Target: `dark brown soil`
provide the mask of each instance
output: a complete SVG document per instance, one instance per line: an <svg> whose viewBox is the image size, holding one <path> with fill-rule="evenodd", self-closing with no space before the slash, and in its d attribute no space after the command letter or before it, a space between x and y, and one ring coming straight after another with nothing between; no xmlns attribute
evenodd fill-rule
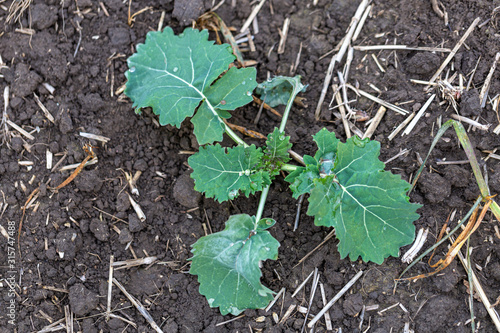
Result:
<svg viewBox="0 0 500 333"><path fill-rule="evenodd" d="M255 215L258 195L220 204L193 194L185 151L196 151L198 147L188 121L182 128L158 127L150 111L136 116L128 99L114 92L125 82L126 60L150 30L156 30L163 10L166 23L180 33L198 8L209 8L213 1L193 1L189 11L181 8L186 1L132 1L132 14L147 6L152 8L136 16L132 28L127 23L128 1L102 0L108 17L98 1L82 0L74 1L34 0L19 24L5 24L11 0L0 1L0 54L6 66L1 70L0 89L10 87L9 119L33 134L32 141L13 131L14 137L0 148L0 200L6 209L0 220L5 230L14 230L11 244L16 252L13 270L9 266L9 244L1 242L0 257L2 288L0 332L33 332L65 317L65 305L74 313L74 331L89 332L154 332L117 287L113 288L111 307L115 314L136 324L136 328L119 319L105 320L110 255L118 261L149 256L159 257L154 265L114 271L114 276L133 295L142 302L164 332L299 332L305 316L295 311L287 320L276 325L270 313L275 311L280 319L291 304L306 306L310 284L292 300L291 293L317 266L329 300L361 269L365 276L329 310L334 329L350 332L402 332L406 322L416 332L470 332L466 271L455 262L440 275L408 284L400 284L393 294L394 279L408 266L395 257L380 265L341 260L333 238L300 265L294 266L331 231L315 226L303 207L298 231L293 232L296 203L282 178L273 185L264 214L279 221L270 231L281 243L279 260L264 263L262 282L275 291L287 288L284 304L280 300L271 311L247 310L244 317L223 325L215 325L232 318L210 308L199 292L196 277L188 274L190 247L203 233L208 220L213 232L221 230L230 215L242 212ZM328 93L319 122L314 119L314 111L331 57L319 58L341 41L360 1L322 0L315 7L312 0L268 0L258 15L260 32L255 35L256 52L245 54L246 59L258 60L258 76L261 81L269 75L289 75L302 42L302 54L296 71L310 87L301 95L307 98L307 108L294 107L287 126L295 151L304 155L313 149L312 135L325 126L345 140L344 128L327 107L332 92ZM475 30L454 58L454 70L468 76L481 57L471 85L480 90L500 45L497 17L490 17L498 2L482 0L443 1L449 15L449 28L433 11L429 0L405 1L376 1L356 45L396 44L453 48L475 18L493 19ZM431 229L427 246L433 243L448 214L457 208L456 217L463 216L480 193L468 164L448 166L436 165L437 160L457 161L467 159L451 129L437 146L411 200L423 204L415 227ZM428 98L420 85L411 84L410 79L428 80L448 54L398 50L396 67L394 52L375 52L386 71L381 73L369 52L355 51L348 81L373 94L378 94L369 84L381 89L380 97L411 111L419 109ZM388 163L387 168L408 180L418 170L417 153L424 158L437 130L438 117L443 124L454 111L450 107L434 102L409 136L386 139L404 117L388 110L373 137L382 143L381 160L387 160L406 147L412 151ZM472 259L477 274L492 304L500 294L500 241L493 228L499 223L489 215L472 239ZM499 121L489 101L482 111L474 89L465 95L458 107L461 114L472 118L480 114L479 122L493 124L489 132L473 130L468 132L480 159L488 155L482 151L500 148L500 137L491 132ZM47 170L46 151L54 153L54 163L66 154L62 165L82 162L86 155L81 146L89 141L79 135L81 131L110 137L106 145L92 140L99 163L85 168L72 183L55 193L48 189L61 183L70 173ZM256 127L252 124L259 107L250 105L235 112L232 122L266 134L279 123L279 118L265 111ZM234 9L228 0L216 11L228 25L239 29L252 10L248 0L238 0ZM124 192L129 191L123 172L143 171L137 183L140 196L136 197L148 220L139 222ZM491 193L500 193L500 161L491 159L481 161L488 173ZM495 328L483 305L476 300L473 307L479 332L495 332ZM279 32L287 16L292 20L284 54L276 54ZM22 217L22 208L31 192L41 186L33 207L27 208L18 245L17 230ZM379 107L363 97L352 105L373 115ZM34 100L37 95L56 120L50 123ZM423 262L410 271L409 276L433 270ZM490 90L491 98L500 91L498 74L494 75ZM378 304L378 310L366 312L360 328L361 307ZM315 315L323 305L317 296L310 311ZM32 37L15 30L21 27L35 29ZM8 317L10 304L15 304L14 319ZM33 161L33 167L20 166L19 161ZM47 82L56 89L52 94L42 84ZM376 312L398 303L402 304L381 313ZM315 332L326 330L322 321ZM11 295L9 285L14 286L15 296ZM262 143L246 137L247 142ZM446 253L444 246L437 255Z"/></svg>

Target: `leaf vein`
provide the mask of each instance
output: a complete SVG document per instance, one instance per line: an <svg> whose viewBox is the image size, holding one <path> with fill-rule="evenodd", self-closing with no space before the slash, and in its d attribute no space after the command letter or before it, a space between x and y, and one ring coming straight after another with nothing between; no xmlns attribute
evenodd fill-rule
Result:
<svg viewBox="0 0 500 333"><path fill-rule="evenodd" d="M340 184L341 187L343 191L349 195L363 210L367 211L383 223L383 224L388 226L396 231L402 235L406 236L404 233L390 224L389 224L382 218L370 210L369 210L350 193L345 187Z"/></svg>

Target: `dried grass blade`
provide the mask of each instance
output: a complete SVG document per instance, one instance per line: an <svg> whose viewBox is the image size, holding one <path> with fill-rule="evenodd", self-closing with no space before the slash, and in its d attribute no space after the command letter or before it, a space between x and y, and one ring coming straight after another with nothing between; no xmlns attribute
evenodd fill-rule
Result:
<svg viewBox="0 0 500 333"><path fill-rule="evenodd" d="M458 138L469 160L479 188L483 197L483 198L489 196L489 190L483 176L473 148L465 129L461 123L457 121L452 121L452 125L453 125Z"/></svg>
<svg viewBox="0 0 500 333"><path fill-rule="evenodd" d="M277 111L273 108L260 99L252 95L254 102L258 104L259 106L262 105L263 105L263 108L270 111L274 114L279 117L282 117L282 115Z"/></svg>
<svg viewBox="0 0 500 333"><path fill-rule="evenodd" d="M476 208L470 218L465 229L464 229L453 243L446 255L444 259L440 259L437 263L429 266L434 267L438 267L432 272L428 273L419 275L414 277L402 279L403 280L415 280L432 276L445 269L450 264L460 251L461 248L470 237L477 229L483 220L485 215L489 208L492 201L489 199L482 209L481 214L476 218L478 209L479 207Z"/></svg>
<svg viewBox="0 0 500 333"><path fill-rule="evenodd" d="M416 51L439 52L451 52L451 49L447 48L431 47L410 47L406 45L360 45L352 47L356 50L361 51L365 51L388 50L399 50Z"/></svg>
<svg viewBox="0 0 500 333"><path fill-rule="evenodd" d="M455 46L448 56L438 69L431 79L429 80L431 83L435 81L439 76L444 69L453 58L461 46L472 32L480 21L480 17L477 17L473 22L459 41Z"/></svg>
<svg viewBox="0 0 500 333"><path fill-rule="evenodd" d="M259 4L255 7L254 8L250 15L245 22L240 30L241 33L245 32L249 27L253 20L256 16L264 4L266 0L261 0Z"/></svg>
<svg viewBox="0 0 500 333"><path fill-rule="evenodd" d="M159 333L163 333L163 332L146 309L135 297L128 293L121 283L120 283L114 278L113 277L113 282L127 297L140 313L147 321L154 330Z"/></svg>
<svg viewBox="0 0 500 333"><path fill-rule="evenodd" d="M490 87L491 80L495 71L497 64L500 60L500 52L497 52L493 63L481 90L479 98L480 98L481 103L481 107L484 108L486 104L488 92Z"/></svg>
<svg viewBox="0 0 500 333"><path fill-rule="evenodd" d="M237 44L235 39L232 34L230 30L225 23L217 14L213 13L213 15L215 15L218 20L220 30L226 41L230 44L240 66L245 67L245 61L241 52Z"/></svg>
<svg viewBox="0 0 500 333"><path fill-rule="evenodd" d="M370 94L349 84L346 84L346 87L352 90L358 94L363 96L385 107L403 115L405 115L409 113L408 111L404 109L394 105Z"/></svg>
<svg viewBox="0 0 500 333"><path fill-rule="evenodd" d="M52 115L48 110L43 104L40 100L38 96L35 93L34 96L35 101L40 108L44 114L45 116L50 122L55 123L54 117Z"/></svg>
<svg viewBox="0 0 500 333"><path fill-rule="evenodd" d="M363 273L363 271L359 271L341 290L337 293L333 299L329 301L327 305L312 319L307 326L311 329L317 321L333 306L338 299L344 295L361 276Z"/></svg>
<svg viewBox="0 0 500 333"><path fill-rule="evenodd" d="M342 99L340 95L340 91L337 90L338 86L334 84L332 86L336 92L335 93L335 97L337 104L339 107L339 109L343 125L344 125L344 129L347 138L350 138L352 135L350 130L350 126L346 116L346 112ZM319 120L319 117L317 117L316 120Z"/></svg>
<svg viewBox="0 0 500 333"><path fill-rule="evenodd" d="M334 55L331 60L329 65L321 93L318 103L316 107L315 114L319 114L319 111L321 108L327 92L332 76L335 66L335 64L341 62L344 55L347 49L351 42L351 39L359 22L364 11L371 1L369 0L362 0L355 14L351 20L350 26L346 35L343 40L342 44L337 54Z"/></svg>
<svg viewBox="0 0 500 333"><path fill-rule="evenodd" d="M469 218L479 205L482 201L482 197L479 197L475 202L471 209L468 212L462 220L460 220L456 227L439 241L437 242L423 253L404 270L401 274L398 279L395 279L396 283L395 288L397 287L397 281L402 280L407 280L402 278L403 275L412 267L417 263L421 261L424 257L440 245L445 241L459 229L463 224Z"/></svg>

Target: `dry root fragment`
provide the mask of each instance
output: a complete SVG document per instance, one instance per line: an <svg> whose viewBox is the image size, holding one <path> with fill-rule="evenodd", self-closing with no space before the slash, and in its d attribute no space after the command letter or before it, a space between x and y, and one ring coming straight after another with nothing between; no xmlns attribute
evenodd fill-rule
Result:
<svg viewBox="0 0 500 333"><path fill-rule="evenodd" d="M0 132L1 140L0 145L3 145L5 143L9 148L10 137L11 137L7 123L8 123L7 110L9 102L9 88L7 85L4 90L4 110L2 114L2 117L0 121ZM2 67L2 61L0 56L0 70Z"/></svg>
<svg viewBox="0 0 500 333"><path fill-rule="evenodd" d="M228 122L224 120L224 121L232 130L236 130L247 136L251 137L252 138L262 139L266 139L267 137L260 133L256 131L250 130L242 126L237 125L229 123Z"/></svg>
<svg viewBox="0 0 500 333"><path fill-rule="evenodd" d="M75 170L68 178L55 188L55 192L56 191L64 187L70 183L81 171L89 160L95 157L95 152L94 154L93 148L96 148L89 145L84 145L83 149L87 154L86 158L85 158Z"/></svg>
<svg viewBox="0 0 500 333"><path fill-rule="evenodd" d="M432 7L434 11L439 17L444 19L444 22L447 27L449 23L448 17L448 14L442 2L437 0L431 0Z"/></svg>
<svg viewBox="0 0 500 333"><path fill-rule="evenodd" d="M457 103L461 98L463 91L459 87L455 87L451 85L448 81L444 80L446 81L438 81L438 85L443 96L452 105L456 112L458 112Z"/></svg>
<svg viewBox="0 0 500 333"><path fill-rule="evenodd" d="M196 22L196 24L198 27L214 31L216 34L216 38L217 44L222 44L219 34L219 30L221 32L225 39L230 45L237 59L237 61L240 67L246 67L246 65L238 45L230 30L224 22L217 14L211 11L200 16Z"/></svg>
<svg viewBox="0 0 500 333"><path fill-rule="evenodd" d="M30 5L32 1L33 0L15 0L17 1L12 1L12 2L9 8L9 13L6 20L6 23L11 23L15 21L19 21L21 17L24 12Z"/></svg>

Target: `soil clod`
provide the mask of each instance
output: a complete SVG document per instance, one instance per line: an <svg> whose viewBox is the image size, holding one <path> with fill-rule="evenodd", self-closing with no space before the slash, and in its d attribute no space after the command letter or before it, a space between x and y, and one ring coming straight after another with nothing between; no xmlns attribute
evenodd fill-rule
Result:
<svg viewBox="0 0 500 333"><path fill-rule="evenodd" d="M188 175L190 174L185 173L180 176L177 180L174 186L173 191L173 195L176 201L183 206L189 208L193 208L197 206L201 198L201 194L194 190L194 180Z"/></svg>
<svg viewBox="0 0 500 333"><path fill-rule="evenodd" d="M97 307L98 303L98 295L92 291L88 289L82 284L76 284L69 288L69 300L71 309L74 314L78 316L84 316Z"/></svg>

